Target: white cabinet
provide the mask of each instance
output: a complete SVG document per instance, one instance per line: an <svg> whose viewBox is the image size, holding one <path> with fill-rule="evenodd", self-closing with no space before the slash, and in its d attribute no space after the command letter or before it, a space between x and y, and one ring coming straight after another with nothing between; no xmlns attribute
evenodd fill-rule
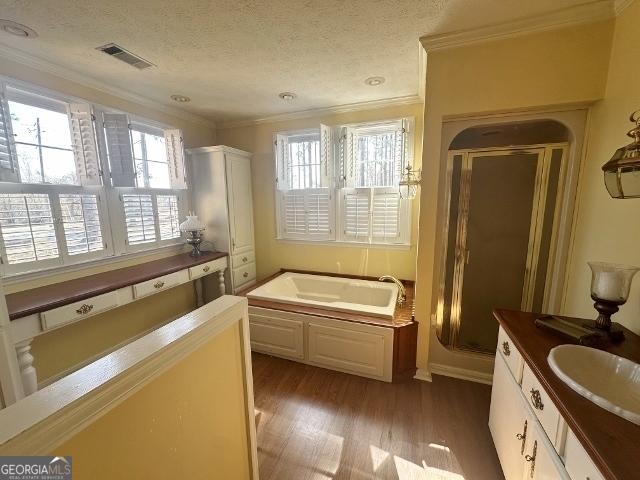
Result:
<svg viewBox="0 0 640 480"><path fill-rule="evenodd" d="M304 336L303 331L304 325L302 321L289 319L276 318L272 316L258 315L251 315L250 320L250 331L251 347L253 351L261 352L292 359L304 359Z"/></svg>
<svg viewBox="0 0 640 480"><path fill-rule="evenodd" d="M249 153L225 146L211 146L192 149L188 150L190 161L190 175L193 180L192 201L193 209L207 227L204 233L204 240L211 242L217 250L225 251L230 254L230 268L226 275L226 279L233 293L254 283L256 278L251 169L251 157Z"/></svg>
<svg viewBox="0 0 640 480"><path fill-rule="evenodd" d="M565 451L565 466L569 475L572 480L604 480L604 476L599 471L578 440L572 431L568 429L564 453Z"/></svg>

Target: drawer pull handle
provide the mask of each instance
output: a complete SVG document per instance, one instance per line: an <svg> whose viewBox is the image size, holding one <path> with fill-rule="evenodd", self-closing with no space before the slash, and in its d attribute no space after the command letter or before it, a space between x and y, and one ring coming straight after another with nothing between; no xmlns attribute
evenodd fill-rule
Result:
<svg viewBox="0 0 640 480"><path fill-rule="evenodd" d="M532 455L526 455L525 458L526 461L531 463L530 470L530 478L534 478L535 464L537 453L537 439L534 443L533 448Z"/></svg>
<svg viewBox="0 0 640 480"><path fill-rule="evenodd" d="M532 405L537 409L541 411L544 409L544 405L541 396L540 391L536 389L531 389L531 393L530 391Z"/></svg>
<svg viewBox="0 0 640 480"><path fill-rule="evenodd" d="M203 266L203 271L206 272L208 272L210 270L210 266L205 266L204 268Z"/></svg>
<svg viewBox="0 0 640 480"><path fill-rule="evenodd" d="M524 454L526 441L527 436L528 422L529 421L525 420L523 429L523 433L520 433L516 434L516 438L521 441L521 455Z"/></svg>
<svg viewBox="0 0 640 480"><path fill-rule="evenodd" d="M76 311L77 314L79 314L83 315L88 313L92 311L94 307L93 305L87 304L83 304L83 305L79 307Z"/></svg>
<svg viewBox="0 0 640 480"><path fill-rule="evenodd" d="M244 272L243 275L244 278L246 278L250 275L249 274L248 272Z"/></svg>
<svg viewBox="0 0 640 480"><path fill-rule="evenodd" d="M508 342L506 340L502 345L503 352L505 356L510 356L510 347Z"/></svg>
<svg viewBox="0 0 640 480"><path fill-rule="evenodd" d="M155 289L159 289L163 287L165 284L165 282L163 281L158 281L153 285Z"/></svg>
<svg viewBox="0 0 640 480"><path fill-rule="evenodd" d="M242 261L246 263L248 260L248 259L246 256L242 258Z"/></svg>

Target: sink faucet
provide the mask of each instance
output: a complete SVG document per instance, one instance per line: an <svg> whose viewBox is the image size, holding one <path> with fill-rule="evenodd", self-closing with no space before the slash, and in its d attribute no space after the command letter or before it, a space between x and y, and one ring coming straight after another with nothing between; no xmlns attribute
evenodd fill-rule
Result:
<svg viewBox="0 0 640 480"><path fill-rule="evenodd" d="M389 281L395 283L398 287L399 291L397 301L398 306L403 306L406 300L406 292L405 288L401 282L396 278L390 275L384 275L379 278L380 282Z"/></svg>

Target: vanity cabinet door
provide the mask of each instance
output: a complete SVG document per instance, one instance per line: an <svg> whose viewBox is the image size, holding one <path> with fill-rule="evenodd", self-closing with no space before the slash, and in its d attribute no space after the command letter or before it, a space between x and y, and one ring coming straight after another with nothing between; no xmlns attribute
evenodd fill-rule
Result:
<svg viewBox="0 0 640 480"><path fill-rule="evenodd" d="M522 480L524 469L524 455L526 439L531 428L532 422L527 413L527 408L521 395L519 387L515 382L504 359L500 355L496 355L489 422L489 426L503 471L506 480Z"/></svg>
<svg viewBox="0 0 640 480"><path fill-rule="evenodd" d="M249 158L231 153L225 153L227 181L227 200L228 204L231 240L231 254L235 255L246 252L254 251L254 235L251 174Z"/></svg>
<svg viewBox="0 0 640 480"><path fill-rule="evenodd" d="M529 423L532 427L529 431L527 437L527 442L524 460L524 473L523 480L571 480L548 437L534 417L530 416Z"/></svg>

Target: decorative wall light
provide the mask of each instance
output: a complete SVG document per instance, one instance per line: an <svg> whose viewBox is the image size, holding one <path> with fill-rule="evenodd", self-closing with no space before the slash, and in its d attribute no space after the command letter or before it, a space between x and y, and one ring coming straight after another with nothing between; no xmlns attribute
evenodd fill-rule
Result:
<svg viewBox="0 0 640 480"><path fill-rule="evenodd" d="M631 114L630 121L634 123L635 127L626 134L634 140L631 143L616 150L613 156L603 167L605 185L612 198L640 198L640 109Z"/></svg>
<svg viewBox="0 0 640 480"><path fill-rule="evenodd" d="M206 227L193 212L190 212L185 221L179 225L180 231L187 234L187 244L191 245L193 249L190 255L194 257L201 256L200 245L202 241L202 233L206 228Z"/></svg>
<svg viewBox="0 0 640 480"><path fill-rule="evenodd" d="M406 199L411 200L415 198L417 193L417 189L421 182L421 170L414 171L411 166L412 165L407 165L404 172L401 176L399 183L399 191L401 199Z"/></svg>

